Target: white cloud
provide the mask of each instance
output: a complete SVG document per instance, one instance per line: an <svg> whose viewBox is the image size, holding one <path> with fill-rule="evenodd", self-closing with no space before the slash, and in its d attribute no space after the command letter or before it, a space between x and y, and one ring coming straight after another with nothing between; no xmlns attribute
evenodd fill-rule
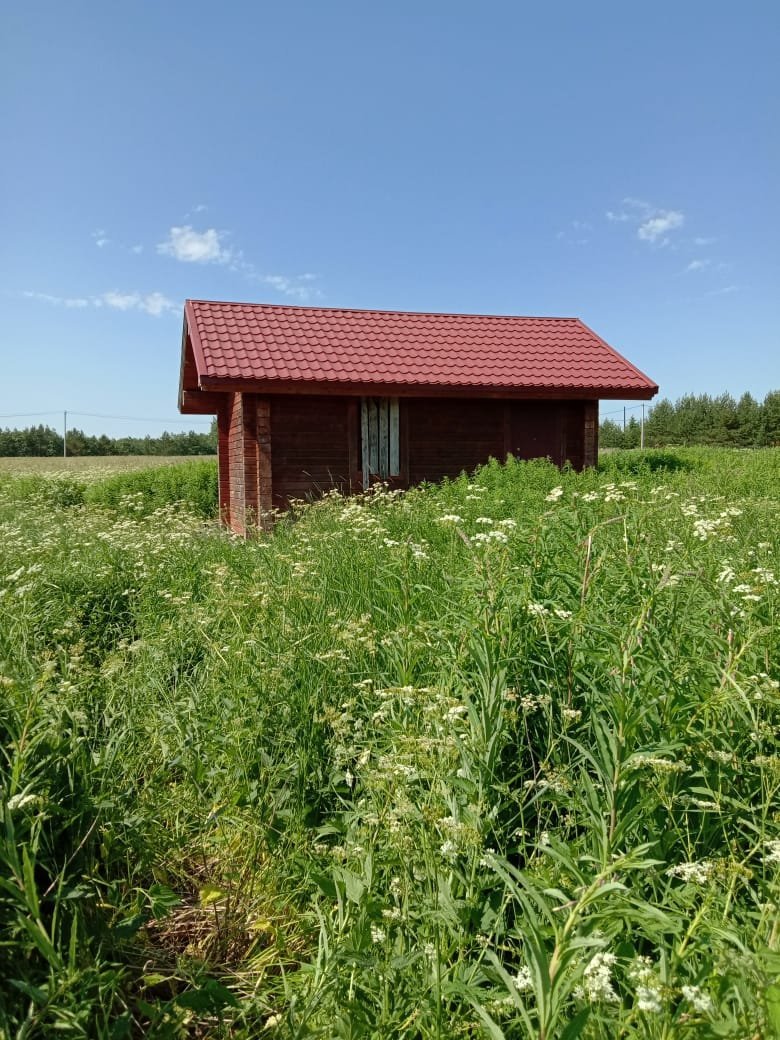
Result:
<svg viewBox="0 0 780 1040"><path fill-rule="evenodd" d="M142 244L137 244L132 246L130 251L134 254L139 255L142 253L144 248Z"/></svg>
<svg viewBox="0 0 780 1040"><path fill-rule="evenodd" d="M697 237L693 239L694 244L698 246L704 246L712 244L718 240L714 237Z"/></svg>
<svg viewBox="0 0 780 1040"><path fill-rule="evenodd" d="M606 211L606 220L615 223L630 223L636 225L638 238L651 244L661 246L669 244L668 233L682 226L686 217L681 211L661 209L644 200L633 197L627 197L622 200L620 209L616 211L610 210Z"/></svg>
<svg viewBox="0 0 780 1040"><path fill-rule="evenodd" d="M139 293L121 293L117 291L109 291L96 298L100 303L113 308L121 310L128 310L134 308L138 305L140 298Z"/></svg>
<svg viewBox="0 0 780 1040"><path fill-rule="evenodd" d="M84 297L64 297L33 291L24 291L23 295L27 298L66 308L99 308L106 307L123 311L138 310L155 317L165 313L179 313L181 306L157 291L146 294L135 292L123 292L112 290L101 294Z"/></svg>
<svg viewBox="0 0 780 1040"><path fill-rule="evenodd" d="M626 222L639 222L639 220L652 214L653 208L650 204L643 200L631 197L627 197L622 200L620 211L614 211L610 210L606 211L606 216L609 221L621 223Z"/></svg>
<svg viewBox="0 0 780 1040"><path fill-rule="evenodd" d="M686 271L691 272L701 270L711 265L711 260L707 259L694 259L686 266Z"/></svg>
<svg viewBox="0 0 780 1040"><path fill-rule="evenodd" d="M583 234L592 230L592 225L587 221L575 219L571 221L570 227L577 235L572 235L568 228L564 230L559 230L556 234L556 238L561 241L580 246L588 244L589 239Z"/></svg>
<svg viewBox="0 0 780 1040"><path fill-rule="evenodd" d="M104 229L98 229L92 232L92 237L97 247L102 248L110 242L110 239L108 238Z"/></svg>
<svg viewBox="0 0 780 1040"><path fill-rule="evenodd" d="M709 297L727 295L740 291L741 286L733 284L705 293L705 296Z"/></svg>
<svg viewBox="0 0 780 1040"><path fill-rule="evenodd" d="M139 310L156 317L167 312L178 313L179 306L159 292L153 292L145 295L137 292L124 293L113 290L105 293L98 297L93 297L93 301L96 306L104 305L108 307L124 311L133 310Z"/></svg>
<svg viewBox="0 0 780 1040"><path fill-rule="evenodd" d="M189 224L179 227L171 227L168 238L157 246L158 253L168 255L183 262L207 263L211 262L224 263L231 259L231 253L222 244L225 233L212 228L197 233Z"/></svg>
<svg viewBox="0 0 780 1040"><path fill-rule="evenodd" d="M638 237L642 240L660 244L664 244L669 240L664 237L668 232L680 227L684 222L684 215L679 211L670 210L666 211L662 210L640 223L637 233Z"/></svg>
<svg viewBox="0 0 780 1040"><path fill-rule="evenodd" d="M180 305L176 304L159 292L155 292L145 295L139 304L140 308L150 315L155 317L166 312L179 313Z"/></svg>
<svg viewBox="0 0 780 1040"><path fill-rule="evenodd" d="M76 309L88 307L90 303L89 299L81 297L60 297L49 294L32 291L24 291L23 294L26 298L32 299L51 304Z"/></svg>
<svg viewBox="0 0 780 1040"><path fill-rule="evenodd" d="M262 283L269 286L282 295L297 299L302 302L322 297L321 291L311 284L319 277L312 273L304 273L299 275L293 276L275 274L258 276L258 280Z"/></svg>

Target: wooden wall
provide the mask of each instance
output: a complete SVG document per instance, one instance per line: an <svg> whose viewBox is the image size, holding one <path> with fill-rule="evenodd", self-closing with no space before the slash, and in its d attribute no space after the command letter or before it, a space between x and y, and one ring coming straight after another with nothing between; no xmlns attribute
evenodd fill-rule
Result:
<svg viewBox="0 0 780 1040"><path fill-rule="evenodd" d="M569 401L517 401L511 403L511 441L508 451L518 459L549 457L557 466L569 462L577 470L596 465L597 459L598 413L598 401L573 400Z"/></svg>
<svg viewBox="0 0 780 1040"><path fill-rule="evenodd" d="M274 507L284 508L289 499L316 495L335 487L347 493L354 486L358 462L350 455L356 451L359 432L359 399L333 396L280 396L271 398L272 479Z"/></svg>
<svg viewBox="0 0 780 1040"><path fill-rule="evenodd" d="M344 492L361 489L360 450L360 398L334 396L226 394L218 415L220 509L225 520L240 534L272 508L286 508L290 499L315 496L335 487ZM503 459L509 454L521 459L547 457L560 466L568 460L577 470L597 463L597 401L574 400L568 401L407 398L400 401L401 484L433 481L470 471L490 458Z"/></svg>
<svg viewBox="0 0 780 1040"><path fill-rule="evenodd" d="M402 401L401 420L407 426L409 481L413 484L424 480L437 481L445 477L457 477L464 469L468 472L491 457L500 458L505 457L504 438L504 403L500 401L413 398Z"/></svg>

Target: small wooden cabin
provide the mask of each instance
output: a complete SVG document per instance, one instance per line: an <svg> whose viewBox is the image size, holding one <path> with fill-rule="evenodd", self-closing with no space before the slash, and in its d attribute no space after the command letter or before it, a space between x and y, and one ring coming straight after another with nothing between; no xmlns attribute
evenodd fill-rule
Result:
<svg viewBox="0 0 780 1040"><path fill-rule="evenodd" d="M548 457L559 466L568 460L578 470L597 463L598 399L650 399L659 388L578 319L390 312L188 300L185 305L179 406L182 413L217 415L220 507L224 521L240 534L292 499L317 495L329 489L358 492L377 479L399 487L456 476L490 459Z"/></svg>

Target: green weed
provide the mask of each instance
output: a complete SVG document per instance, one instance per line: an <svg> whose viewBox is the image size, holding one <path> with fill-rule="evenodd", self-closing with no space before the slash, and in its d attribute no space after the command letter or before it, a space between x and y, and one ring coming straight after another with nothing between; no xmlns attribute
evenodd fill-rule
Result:
<svg viewBox="0 0 780 1040"><path fill-rule="evenodd" d="M214 465L86 482L57 501L51 478L3 478L0 495L0 1035L11 1037L467 1037L571 1039L780 1036L780 800L778 622L780 452L684 449L577 474L541 462L496 464L440 486L299 504L271 535L240 542L214 523Z"/></svg>

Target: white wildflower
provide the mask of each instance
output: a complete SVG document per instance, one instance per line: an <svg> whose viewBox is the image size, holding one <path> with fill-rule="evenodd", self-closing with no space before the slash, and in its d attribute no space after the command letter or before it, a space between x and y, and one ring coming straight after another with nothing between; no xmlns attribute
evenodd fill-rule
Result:
<svg viewBox="0 0 780 1040"><path fill-rule="evenodd" d="M773 839L766 842L765 853L763 859L764 864L780 864L780 839Z"/></svg>
<svg viewBox="0 0 780 1040"><path fill-rule="evenodd" d="M691 985L684 985L681 989L684 998L691 1003L694 1009L699 1012L706 1013L713 1011L713 1004L709 995L703 992L699 986Z"/></svg>
<svg viewBox="0 0 780 1040"><path fill-rule="evenodd" d="M753 569L752 573L756 574L761 581L766 585L777 586L778 582L773 572L765 568L757 567Z"/></svg>
<svg viewBox="0 0 780 1040"><path fill-rule="evenodd" d="M683 773L691 771L691 767L684 762L677 760L671 760L661 756L656 756L649 754L639 753L632 756L627 763L628 768L637 768L648 767L659 773Z"/></svg>
<svg viewBox="0 0 780 1040"><path fill-rule="evenodd" d="M451 861L455 859L457 855L457 845L453 841L448 839L440 846L440 852L443 858Z"/></svg>
<svg viewBox="0 0 780 1040"><path fill-rule="evenodd" d="M603 1001L609 1003L617 1003L619 998L612 985L611 970L617 959L615 954L605 951L600 951L593 956L586 967L583 974L583 989L585 997L591 1002Z"/></svg>
<svg viewBox="0 0 780 1040"><path fill-rule="evenodd" d="M21 793L13 796L8 800L7 805L8 809L12 812L41 802L40 796L32 793Z"/></svg>
<svg viewBox="0 0 780 1040"><path fill-rule="evenodd" d="M663 1009L660 992L643 984L639 984L636 989L637 1005L639 1010L649 1013L660 1013Z"/></svg>
<svg viewBox="0 0 780 1040"><path fill-rule="evenodd" d="M545 500L551 502L555 502L559 500L563 495L564 491L563 487L559 486L554 488L545 496Z"/></svg>
<svg viewBox="0 0 780 1040"><path fill-rule="evenodd" d="M531 972L528 966L524 965L518 971L513 980L515 987L518 992L527 992L533 989L533 981Z"/></svg>
<svg viewBox="0 0 780 1040"><path fill-rule="evenodd" d="M376 924L371 924L370 929L371 939L374 944L378 944L384 942L386 938L386 933L384 929Z"/></svg>
<svg viewBox="0 0 780 1040"><path fill-rule="evenodd" d="M653 1014L659 1013L663 1010L662 993L661 994L662 984L655 972L653 963L649 957L639 956L629 969L628 975L631 980L636 983L636 996L637 1008L642 1011Z"/></svg>
<svg viewBox="0 0 780 1040"><path fill-rule="evenodd" d="M713 864L707 860L702 861L684 862L673 866L667 869L666 874L671 877L677 877L687 883L704 884L711 876L713 869Z"/></svg>
<svg viewBox="0 0 780 1040"><path fill-rule="evenodd" d="M703 811L707 811L720 812L720 807L716 802L709 800L694 798L691 799L691 804Z"/></svg>
<svg viewBox="0 0 780 1040"><path fill-rule="evenodd" d="M448 721L453 721L466 714L467 714L467 708L463 705L458 704L453 706L448 709L445 715L445 719Z"/></svg>

